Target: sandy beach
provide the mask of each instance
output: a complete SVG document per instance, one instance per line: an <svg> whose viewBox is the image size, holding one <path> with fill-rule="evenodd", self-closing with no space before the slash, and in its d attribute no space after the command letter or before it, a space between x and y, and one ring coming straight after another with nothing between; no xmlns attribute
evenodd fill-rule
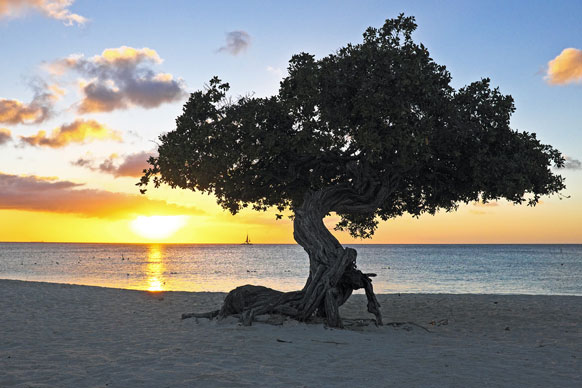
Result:
<svg viewBox="0 0 582 388"><path fill-rule="evenodd" d="M330 330L319 324L306 324L288 321L279 326L258 322L249 327L240 326L234 317L220 322L203 319L181 319L181 313L210 310L220 307L224 293L149 292L57 284L0 280L0 387L9 387L386 387L395 386L418 387L578 387L582 385L582 297L556 296L410 294L394 295L379 295L385 322L399 322L393 325L360 327L344 330ZM369 318L362 295L354 295L342 309L342 316L351 319Z"/></svg>

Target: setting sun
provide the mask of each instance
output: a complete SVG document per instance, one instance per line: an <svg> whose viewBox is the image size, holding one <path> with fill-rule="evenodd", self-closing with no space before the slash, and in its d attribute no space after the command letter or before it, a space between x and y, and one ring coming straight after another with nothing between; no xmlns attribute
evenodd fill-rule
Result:
<svg viewBox="0 0 582 388"><path fill-rule="evenodd" d="M131 229L137 234L145 238L155 240L163 239L169 237L185 225L189 217L185 216L139 216L131 222Z"/></svg>

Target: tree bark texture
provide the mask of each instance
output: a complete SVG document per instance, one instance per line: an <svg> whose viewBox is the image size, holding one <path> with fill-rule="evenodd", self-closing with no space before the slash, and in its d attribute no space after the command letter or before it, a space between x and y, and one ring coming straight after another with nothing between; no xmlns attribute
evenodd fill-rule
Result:
<svg viewBox="0 0 582 388"><path fill-rule="evenodd" d="M329 212L356 206L377 206L364 196L370 193L358 193L350 198L350 191L339 185L306 194L302 206L295 209L294 228L294 238L305 250L309 256L310 266L308 279L302 290L291 292L282 292L259 286L245 285L232 290L227 296L218 316L222 318L232 315L238 315L244 325L250 325L256 315L275 313L286 315L301 321L306 321L315 315L325 318L328 326L342 328L342 323L338 308L345 303L354 290L364 288L368 302L367 307L369 312L375 315L377 324L382 325L380 306L373 291L371 279L376 274L365 274L356 268L356 250L343 247L325 226L323 219ZM376 190L367 188L376 196L384 194Z"/></svg>

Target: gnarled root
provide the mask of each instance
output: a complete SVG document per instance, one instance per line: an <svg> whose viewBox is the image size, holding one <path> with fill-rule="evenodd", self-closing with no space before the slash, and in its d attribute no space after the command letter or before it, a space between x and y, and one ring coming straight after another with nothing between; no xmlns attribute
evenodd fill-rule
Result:
<svg viewBox="0 0 582 388"><path fill-rule="evenodd" d="M237 316L243 325L251 325L256 316L266 314L278 314L287 316L300 321L308 321L315 315L325 318L328 326L342 328L343 324L339 312L339 308L349 297L354 289L365 288L368 304L368 311L376 316L376 324L381 326L382 320L379 308L380 306L373 292L370 278L375 274L365 274L351 266L335 281L334 275L338 278L337 272L326 270L318 271L319 275L313 278L303 290L291 292L282 292L261 286L247 285L241 286L229 292L220 310L203 313L191 313L182 315L182 319L194 317L212 319L216 317L222 319L231 316Z"/></svg>

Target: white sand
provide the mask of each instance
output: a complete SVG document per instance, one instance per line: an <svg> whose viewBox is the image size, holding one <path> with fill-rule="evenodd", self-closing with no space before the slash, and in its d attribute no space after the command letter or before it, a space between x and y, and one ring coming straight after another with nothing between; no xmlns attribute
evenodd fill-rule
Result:
<svg viewBox="0 0 582 388"><path fill-rule="evenodd" d="M386 321L411 321L431 329L431 334L413 325L394 327L366 327L362 331L325 329L322 325L306 325L291 321L279 326L257 323L250 327L241 327L233 318L221 322L179 318L183 312L204 311L219 308L225 294L173 292L158 293L80 286L0 280L0 387L323 387L327 386L342 387L582 387L582 297L548 296L450 295L379 295ZM362 295L352 297L341 313L345 317L369 318ZM448 325L435 326L429 323L447 319Z"/></svg>

